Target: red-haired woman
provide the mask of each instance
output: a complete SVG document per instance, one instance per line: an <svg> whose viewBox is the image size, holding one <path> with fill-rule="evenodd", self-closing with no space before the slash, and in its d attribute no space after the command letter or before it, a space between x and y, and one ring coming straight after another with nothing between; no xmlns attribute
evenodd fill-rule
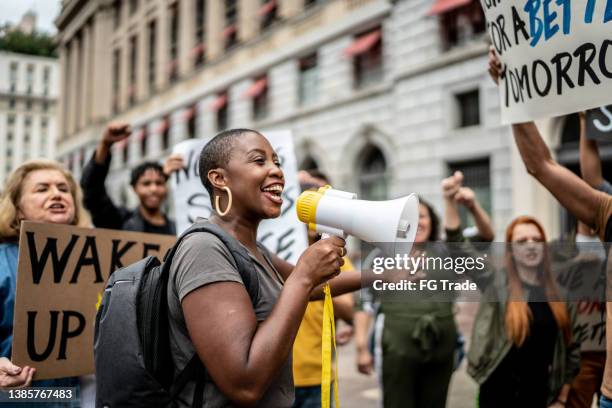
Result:
<svg viewBox="0 0 612 408"><path fill-rule="evenodd" d="M512 221L506 231L506 245L503 270L494 272L490 267L477 276L472 276L482 292L483 298L475 320L468 357L468 372L480 386L479 408L522 407L564 407L571 382L578 370L580 360L579 347L573 340L571 335L573 318L553 278L550 256L547 249L545 231L537 219L527 216L521 216ZM445 220L449 241L461 240L459 225L453 225L451 216L451 225ZM447 199L447 215L455 213L458 205Z"/></svg>

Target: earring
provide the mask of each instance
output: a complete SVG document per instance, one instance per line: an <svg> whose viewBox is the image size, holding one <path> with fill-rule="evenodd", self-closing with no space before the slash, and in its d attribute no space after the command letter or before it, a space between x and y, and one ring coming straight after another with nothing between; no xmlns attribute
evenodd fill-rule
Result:
<svg viewBox="0 0 612 408"><path fill-rule="evenodd" d="M225 190L228 196L228 203L226 208L224 211L220 211L219 206L220 208L219 200L220 202L220 197L218 194L215 198L215 209L219 216L225 216L230 210L232 206L232 193L229 187L225 186L221 189Z"/></svg>

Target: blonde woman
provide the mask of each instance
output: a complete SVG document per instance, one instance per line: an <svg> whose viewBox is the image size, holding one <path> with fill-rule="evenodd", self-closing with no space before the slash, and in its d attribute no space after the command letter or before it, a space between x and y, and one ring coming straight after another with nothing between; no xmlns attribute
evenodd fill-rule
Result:
<svg viewBox="0 0 612 408"><path fill-rule="evenodd" d="M50 160L32 160L23 164L9 175L0 198L0 389L30 386L78 386L78 378L69 378L32 382L36 369L28 366L18 367L10 362L12 338L18 250L18 242L21 221L36 221L48 223L90 226L90 218L82 206L80 189L71 174L58 163ZM78 401L70 404L46 404L45 407L78 406Z"/></svg>

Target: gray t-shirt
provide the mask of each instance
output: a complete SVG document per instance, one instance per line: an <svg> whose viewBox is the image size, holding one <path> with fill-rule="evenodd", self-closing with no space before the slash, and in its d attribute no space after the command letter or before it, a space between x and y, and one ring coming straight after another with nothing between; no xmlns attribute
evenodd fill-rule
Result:
<svg viewBox="0 0 612 408"><path fill-rule="evenodd" d="M181 243L175 254L170 270L170 277L168 289L169 318L171 355L175 363L175 377L182 370L194 354L195 350L189 336L181 306L181 302L187 294L198 288L211 283L227 281L243 283L233 258L226 246L213 234L203 232L190 234ZM254 309L258 322L265 320L270 313L282 289L282 279L267 257L269 265L265 268L251 253L251 258L256 268L259 278L259 297L256 301ZM294 399L294 391L291 356L285 362L278 375L264 394L257 407L276 408L290 407ZM203 407L210 408L233 407L232 402L219 390L209 376L205 388ZM195 386L195 380L186 385L178 398L178 407L191 407Z"/></svg>

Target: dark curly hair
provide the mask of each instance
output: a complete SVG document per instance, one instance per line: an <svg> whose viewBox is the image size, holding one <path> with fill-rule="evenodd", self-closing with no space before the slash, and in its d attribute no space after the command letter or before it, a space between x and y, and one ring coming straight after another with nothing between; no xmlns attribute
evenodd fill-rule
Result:
<svg viewBox="0 0 612 408"><path fill-rule="evenodd" d="M420 197L419 198L419 203L423 205L427 208L431 221L431 230L429 236L427 237L427 241L438 241L440 238L440 230L439 232L440 221L439 217L435 211L430 203Z"/></svg>

